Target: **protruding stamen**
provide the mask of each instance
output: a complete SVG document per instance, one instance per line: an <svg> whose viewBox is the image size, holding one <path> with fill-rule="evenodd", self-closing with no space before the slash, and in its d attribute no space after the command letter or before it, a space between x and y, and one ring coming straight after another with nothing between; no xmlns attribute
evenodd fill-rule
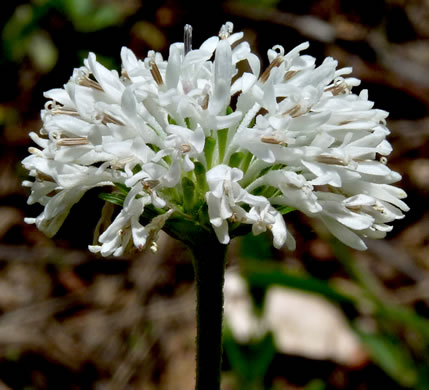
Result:
<svg viewBox="0 0 429 390"><path fill-rule="evenodd" d="M127 73L126 69L122 68L121 73L121 75L124 79L129 80L130 80L130 78L128 72Z"/></svg>
<svg viewBox="0 0 429 390"><path fill-rule="evenodd" d="M187 23L184 27L184 53L185 55L192 50L192 26L188 24Z"/></svg>
<svg viewBox="0 0 429 390"><path fill-rule="evenodd" d="M33 147L29 147L28 150L29 153L34 155L42 157L43 155L43 154L40 149Z"/></svg>
<svg viewBox="0 0 429 390"><path fill-rule="evenodd" d="M38 170L37 169L36 177L38 180L51 182L55 182L55 180L49 175L42 172Z"/></svg>
<svg viewBox="0 0 429 390"><path fill-rule="evenodd" d="M282 114L285 115L283 116L290 115L292 117L296 117L300 115L301 113L301 105L297 104L297 105L293 107L289 110Z"/></svg>
<svg viewBox="0 0 429 390"><path fill-rule="evenodd" d="M122 169L124 168L126 164L133 162L134 158L135 157L129 156L131 157L125 157L121 159L111 161L110 164L111 168L116 169Z"/></svg>
<svg viewBox="0 0 429 390"><path fill-rule="evenodd" d="M226 39L230 36L233 31L233 23L231 22L226 22L221 28L219 32L219 37L224 40L225 39Z"/></svg>
<svg viewBox="0 0 429 390"><path fill-rule="evenodd" d="M288 146L286 145L288 144L283 141L271 136L262 136L261 139L262 142L265 143L272 144L276 144L284 146Z"/></svg>
<svg viewBox="0 0 429 390"><path fill-rule="evenodd" d="M77 111L66 109L55 109L51 111L52 114L57 115L61 114L64 115L76 116L80 116L80 115Z"/></svg>
<svg viewBox="0 0 429 390"><path fill-rule="evenodd" d="M383 207L383 205L377 202L376 204L371 207L374 209L374 210L379 212L383 214L386 212L385 207Z"/></svg>
<svg viewBox="0 0 429 390"><path fill-rule="evenodd" d="M332 86L326 88L324 92L330 91L333 95L346 94L351 92L351 88L342 77L337 77L339 78L336 78Z"/></svg>
<svg viewBox="0 0 429 390"><path fill-rule="evenodd" d="M79 85L91 88L93 88L100 91L104 91L100 84L96 81L91 79L88 75L84 74L82 74L79 78L78 83Z"/></svg>
<svg viewBox="0 0 429 390"><path fill-rule="evenodd" d="M227 219L231 222L234 223L238 223L242 222L246 223L247 217L245 217L241 216L236 213L232 213L231 217Z"/></svg>
<svg viewBox="0 0 429 390"><path fill-rule="evenodd" d="M347 162L343 160L343 159L328 155L320 155L316 157L316 161L326 164L339 165L347 166L348 164Z"/></svg>
<svg viewBox="0 0 429 390"><path fill-rule="evenodd" d="M360 205L345 205L346 208L351 211L356 212L360 212L362 210L362 206Z"/></svg>
<svg viewBox="0 0 429 390"><path fill-rule="evenodd" d="M382 156L381 158L380 156L380 162L385 165L387 164L388 160L386 157Z"/></svg>
<svg viewBox="0 0 429 390"><path fill-rule="evenodd" d="M56 140L56 145L59 146L68 146L85 145L89 143L87 137L76 137L72 138L62 138L57 141Z"/></svg>
<svg viewBox="0 0 429 390"><path fill-rule="evenodd" d="M186 153L191 151L191 146L188 144L184 144L180 145L179 149L182 153Z"/></svg>
<svg viewBox="0 0 429 390"><path fill-rule="evenodd" d="M124 126L124 123L117 119L106 113L104 113L101 122L106 125L108 123L112 123L120 126Z"/></svg>
<svg viewBox="0 0 429 390"><path fill-rule="evenodd" d="M79 116L80 114L76 111L72 109L63 108L63 106L54 101L49 101L45 104L45 108L50 114L55 115L61 115Z"/></svg>
<svg viewBox="0 0 429 390"><path fill-rule="evenodd" d="M207 110L209 103L209 95L207 95L209 94L205 95L202 105L202 109L205 110Z"/></svg>
<svg viewBox="0 0 429 390"><path fill-rule="evenodd" d="M288 81L289 80L299 72L297 71L289 71L285 73L284 77L284 81Z"/></svg>
<svg viewBox="0 0 429 390"><path fill-rule="evenodd" d="M259 80L264 83L267 81L270 75L271 70L275 67L279 67L283 61L283 56L278 55L274 60L273 60L260 77L260 79Z"/></svg>
<svg viewBox="0 0 429 390"><path fill-rule="evenodd" d="M154 188L161 183L160 182L159 180L144 180L143 183L143 187L146 192L151 193L153 188Z"/></svg>
<svg viewBox="0 0 429 390"><path fill-rule="evenodd" d="M150 70L153 77L155 81L159 86L164 84L162 83L164 83L160 72L158 67L154 60L151 60L150 63Z"/></svg>

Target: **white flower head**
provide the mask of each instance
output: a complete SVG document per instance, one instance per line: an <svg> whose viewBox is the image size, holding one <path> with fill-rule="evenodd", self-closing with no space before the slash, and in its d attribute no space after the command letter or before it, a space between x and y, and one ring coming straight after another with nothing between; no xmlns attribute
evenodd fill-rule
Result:
<svg viewBox="0 0 429 390"><path fill-rule="evenodd" d="M309 47L306 42L288 52L278 44L268 51L269 66L262 72L259 59L251 50L242 33L233 33L233 24L228 22L220 30L219 35L209 38L197 49L192 48L192 27L185 25L185 42L172 44L167 59L152 51L142 61L126 48L121 50L122 68L120 72L106 69L91 52L83 66L75 70L65 87L45 92L48 102L42 112L43 126L39 135L30 133L38 147L29 148L31 155L22 161L34 180L22 183L31 189L29 204L40 203L44 209L38 217L25 219L50 236L55 234L74 205L89 189L100 188L100 198L117 208L113 220L90 249L103 255L121 255L131 248L156 247L157 232L164 227L168 233L171 220L192 222L214 232L221 243L227 244L239 226L247 225L254 234L271 231L275 247L287 246L292 250L296 243L287 229L283 214L295 209L322 221L336 237L353 248L365 249L363 238L382 238L391 228L390 222L401 218L408 207L402 200L407 194L392 184L400 180L400 175L388 169L386 156L393 150L387 140L386 111L374 109L366 90L357 95L351 91L361 82L349 76L350 68L338 69L336 60L327 57L318 67L314 58L301 53Z"/></svg>

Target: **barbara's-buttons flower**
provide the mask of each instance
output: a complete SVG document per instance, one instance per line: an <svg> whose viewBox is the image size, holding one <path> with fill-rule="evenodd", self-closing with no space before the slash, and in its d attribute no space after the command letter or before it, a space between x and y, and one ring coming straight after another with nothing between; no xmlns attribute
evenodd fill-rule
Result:
<svg viewBox="0 0 429 390"><path fill-rule="evenodd" d="M305 42L287 53L278 45L268 51L269 66L262 72L259 59L251 50L242 33L232 33L232 23L225 23L219 34L208 39L197 50L191 48L191 27L186 25L184 43L171 44L167 61L160 54L151 51L144 60L138 60L131 50L124 47L121 52L122 68L120 72L106 69L91 52L83 66L75 70L64 88L50 90L44 94L49 100L42 112L43 126L39 135L31 132L30 137L39 146L30 148L30 155L22 161L34 180L23 183L32 189L28 203L39 203L45 208L37 218L26 218L49 236L56 234L72 207L90 189L99 187L105 206L100 212L102 221L110 224L102 231L97 227L97 242L89 248L104 255L120 255L130 248L156 247L157 232L173 217L193 220L204 228L213 229L220 243L227 244L233 231L244 224L256 234L271 230L275 247L286 245L293 250L295 241L287 229L283 214L295 210L321 220L336 237L352 248L366 249L362 238L382 238L392 227L388 223L401 218L408 207L402 200L407 194L391 184L400 180L400 175L388 169L386 157L391 151L386 124L387 112L374 108L365 89L355 95L352 90L360 81L349 76L351 68L336 69L338 62L328 57L317 67L313 57L300 53L310 46Z"/></svg>

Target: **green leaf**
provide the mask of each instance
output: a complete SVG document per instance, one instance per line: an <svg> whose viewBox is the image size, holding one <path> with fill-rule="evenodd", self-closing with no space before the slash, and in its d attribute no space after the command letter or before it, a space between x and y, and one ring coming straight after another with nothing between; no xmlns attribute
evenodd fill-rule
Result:
<svg viewBox="0 0 429 390"><path fill-rule="evenodd" d="M245 173L247 170L250 164L253 157L253 154L249 152L247 152L244 159L243 160L241 166L241 170Z"/></svg>
<svg viewBox="0 0 429 390"><path fill-rule="evenodd" d="M188 117L187 116L184 120L186 125L188 129L191 129L191 119Z"/></svg>
<svg viewBox="0 0 429 390"><path fill-rule="evenodd" d="M266 289L272 285L276 285L288 287L319 294L339 304L346 305L355 305L355 299L334 287L328 282L290 270L283 266L273 262L265 261L262 268L260 262L250 261L246 261L243 266L243 271L251 288L257 287Z"/></svg>
<svg viewBox="0 0 429 390"><path fill-rule="evenodd" d="M226 144L228 136L228 129L222 129L217 131L218 144L219 160L222 164L223 161L226 147Z"/></svg>
<svg viewBox="0 0 429 390"><path fill-rule="evenodd" d="M267 233L255 236L252 234L247 234L241 238L240 247L240 254L242 258L246 259L261 260L265 260L273 258L273 248L272 244L271 239Z"/></svg>
<svg viewBox="0 0 429 390"><path fill-rule="evenodd" d="M320 379L317 379L313 380L309 383L306 385L304 390L324 390L326 387L325 383L321 380Z"/></svg>
<svg viewBox="0 0 429 390"><path fill-rule="evenodd" d="M101 193L97 196L103 200L122 207L125 199L125 195L120 193Z"/></svg>
<svg viewBox="0 0 429 390"><path fill-rule="evenodd" d="M182 186L183 192L184 204L183 204L185 212L190 212L192 211L194 207L195 193L195 185L193 181L187 177L185 175L182 180Z"/></svg>
<svg viewBox="0 0 429 390"><path fill-rule="evenodd" d="M296 210L294 207L286 206L281 206L277 207L277 210L283 215L284 215Z"/></svg>
<svg viewBox="0 0 429 390"><path fill-rule="evenodd" d="M403 344L393 335L379 334L374 334L357 331L362 341L369 350L373 361L378 365L390 376L403 386L413 388L417 381L418 377L417 369L411 357L409 352Z"/></svg>
<svg viewBox="0 0 429 390"><path fill-rule="evenodd" d="M207 164L208 169L210 169L212 165L212 163L213 155L216 144L216 140L212 137L206 137L204 149L204 152Z"/></svg>
<svg viewBox="0 0 429 390"><path fill-rule="evenodd" d="M113 183L115 186L122 194L127 195L128 195L128 194L130 190L130 188L125 185L121 183Z"/></svg>
<svg viewBox="0 0 429 390"><path fill-rule="evenodd" d="M429 365L427 361L425 363L421 364L419 364L418 369L419 374L418 381L415 386L415 390L425 390L429 389Z"/></svg>
<svg viewBox="0 0 429 390"><path fill-rule="evenodd" d="M236 152L231 155L228 165L231 167L239 167L245 156L244 152Z"/></svg>
<svg viewBox="0 0 429 390"><path fill-rule="evenodd" d="M204 165L198 161L194 162L195 166L194 171L197 183L198 191L203 195L208 191L208 187L206 179L206 171Z"/></svg>
<svg viewBox="0 0 429 390"><path fill-rule="evenodd" d="M377 314L380 318L384 318L390 321L393 321L399 324L401 324L422 334L425 338L428 343L429 341L429 319L422 317L417 314L412 310L406 307L396 306L398 305L385 304L378 308Z"/></svg>
<svg viewBox="0 0 429 390"><path fill-rule="evenodd" d="M232 368L238 375L245 378L248 372L248 367L245 355L241 351L239 346L234 339L232 335L229 331L225 331L224 334L223 341L224 351L227 356Z"/></svg>
<svg viewBox="0 0 429 390"><path fill-rule="evenodd" d="M226 331L224 337L224 350L234 372L239 376L242 386L256 384L262 381L274 357L276 350L273 340L272 335L268 334L262 339L245 345L241 345L236 342L230 332Z"/></svg>
<svg viewBox="0 0 429 390"><path fill-rule="evenodd" d="M141 165L140 164L136 164L132 169L133 174L135 174L141 171L142 169Z"/></svg>
<svg viewBox="0 0 429 390"><path fill-rule="evenodd" d="M420 333L429 341L429 320L418 315L411 309L397 305L386 303L378 296L379 290L379 283L370 272L361 266L353 257L350 250L343 244L336 240L332 242L332 247L337 258L343 265L349 274L360 286L366 293L368 297L376 307L376 315L378 319L382 319L408 327Z"/></svg>

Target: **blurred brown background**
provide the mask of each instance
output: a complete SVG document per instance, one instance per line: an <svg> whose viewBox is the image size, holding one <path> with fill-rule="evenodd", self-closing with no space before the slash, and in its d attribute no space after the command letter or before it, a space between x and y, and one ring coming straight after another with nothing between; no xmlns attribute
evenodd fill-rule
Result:
<svg viewBox="0 0 429 390"><path fill-rule="evenodd" d="M20 183L27 176L20 163L31 144L27 133L41 128L39 113L45 102L43 91L62 86L91 50L109 68L118 68L120 47L127 46L143 59L149 49L159 51L167 58L169 44L182 39L184 23L193 25L193 47L198 47L207 37L217 34L222 23L231 20L266 65L265 51L279 43L288 51L303 41L310 41L309 53L320 61L328 55L337 58L341 66L353 66L353 75L363 80L360 88L367 88L376 107L389 111L390 141L394 148L388 164L404 176L400 186L406 190L411 211L394 228L385 241L369 242L367 253L352 253L331 239L319 225L298 215L287 214L287 222L297 240L297 252L273 251L267 237L238 239L229 249L229 268L247 279L243 292L231 281L227 305L244 304L254 316L265 312L263 296L273 286L281 286L286 296L273 306L281 318L283 302L289 315L272 334L241 338L232 319L226 329L223 389L429 389L429 214L427 204L429 189L429 0L301 0L242 0L217 2L117 0L20 0L1 3L0 19L2 37L0 105L0 389L95 389L100 390L145 389L185 390L194 387L194 309L193 272L188 253L182 245L162 235L158 254L143 253L131 258L99 259L86 251L98 215L91 212L97 199L84 198L55 239L48 239L33 227L23 223L24 216L36 216L41 209L26 204L27 192ZM282 333L293 335L294 325L302 330L298 346L281 345ZM350 350L345 346L331 352L340 332L355 340ZM288 310L290 296L303 300L298 311ZM245 328L250 321L245 314L237 320ZM324 330L334 316L341 318Z"/></svg>

